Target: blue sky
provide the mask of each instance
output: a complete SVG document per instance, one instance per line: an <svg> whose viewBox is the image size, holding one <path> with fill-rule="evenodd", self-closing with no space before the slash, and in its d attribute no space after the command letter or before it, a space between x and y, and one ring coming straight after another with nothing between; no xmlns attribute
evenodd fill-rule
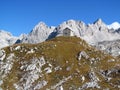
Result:
<svg viewBox="0 0 120 90"><path fill-rule="evenodd" d="M80 20L84 21L86 23L91 23L95 21L96 19L100 18L107 24L111 24L111 23L116 21L120 22L120 0L0 0L0 30L2 29L10 32L14 35L17 36L21 34L22 33L29 33L35 25L39 23L41 21L45 22L48 26L56 26L60 24L64 21L71 19Z"/></svg>

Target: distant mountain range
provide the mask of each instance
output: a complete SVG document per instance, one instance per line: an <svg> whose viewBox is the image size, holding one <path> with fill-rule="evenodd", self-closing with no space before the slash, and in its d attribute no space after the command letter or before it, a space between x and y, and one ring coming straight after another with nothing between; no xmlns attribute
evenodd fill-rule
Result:
<svg viewBox="0 0 120 90"><path fill-rule="evenodd" d="M64 32L64 31L67 27L72 33L72 37L73 36L79 37L83 39L88 43L91 45L98 47L102 50L104 46L105 49L104 50L108 49L108 46L107 48L103 42L103 47L102 48L100 47L102 43L102 42L106 41L104 42L108 43L107 42L110 44L110 40L112 42L116 42L117 39L119 42L120 36L120 24L117 22L112 23L111 25L107 25L100 19L97 20L91 24L85 24L85 23L81 21L69 20L64 22L58 26L57 27L51 26L50 27L48 26L43 22L38 23L29 34L19 36L19 37L12 36L11 34L5 31L0 31L0 46L1 48L7 46L17 43L33 43L31 44L43 42L52 38L58 37L59 36L63 36ZM107 50L107 52L112 54L113 55L117 56L120 55L120 47L118 43L118 47L117 51L114 52L116 52L114 55L112 51L116 50L116 49L113 48L114 45L110 45L109 44L109 48L113 50ZM100 42L101 44L99 44Z"/></svg>

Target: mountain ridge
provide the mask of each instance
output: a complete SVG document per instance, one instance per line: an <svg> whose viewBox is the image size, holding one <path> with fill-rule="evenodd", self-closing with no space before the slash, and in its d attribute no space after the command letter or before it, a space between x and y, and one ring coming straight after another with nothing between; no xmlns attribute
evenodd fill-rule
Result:
<svg viewBox="0 0 120 90"><path fill-rule="evenodd" d="M35 26L36 28L36 26L40 28L39 29L34 28L33 30L36 31L34 30L38 31L43 34L45 33L49 33L45 36L46 35L42 35L44 36L40 35L39 34L39 38L45 37L44 38L43 40L38 40L38 42L41 42L46 40L49 39L50 34L52 37L56 37L54 36L52 36L51 33L56 34L56 36L60 36L61 36L64 29L67 28L72 29L70 30L74 31L75 36L80 37L87 41L89 43L94 43L103 41L108 40L114 40L119 38L120 36L118 33L117 32L117 30L114 30L116 34L116 35L112 33L111 33L108 31L112 29L108 29L108 26L100 19L97 20L91 24L88 25L81 21L76 21L71 19L71 20L66 21L56 27L51 28L49 27L44 23L44 25L39 25L39 24ZM31 30L31 33L27 36L29 37L31 36L32 37L35 35L31 35L33 36L29 35L33 32ZM90 35L95 33L97 35L94 35L92 35L94 36ZM100 34L103 38L100 38L99 35ZM24 41L20 41L24 43L26 41L22 40ZM41 32L43 31L48 31L46 32ZM41 30L40 26L41 27L43 28ZM37 35L35 38L34 36L35 39L36 37L38 38L38 37ZM32 42L30 43L34 43L36 42ZM36 35L38 34L37 32ZM47 27L44 27L45 26ZM99 32L96 32L97 31ZM89 34L90 33L92 34ZM85 37L82 37L83 36ZM90 38L92 39L89 39ZM96 39L98 40L95 40Z"/></svg>
<svg viewBox="0 0 120 90"><path fill-rule="evenodd" d="M33 44L34 43L38 43L43 42L52 38L58 37L59 36L63 36L63 30L67 28L71 30L73 34L71 35L79 37L83 39L88 43L93 46L98 44L99 42L108 41L114 41L120 39L120 31L118 27L118 29L114 29L113 25L114 24L109 25L109 26L105 24L102 20L103 19L98 19L94 22L90 24L85 24L85 23L81 21L77 21L70 19L72 20L65 21L61 24L55 27L48 26L43 22L38 23L29 34L21 36L22 37L17 37L16 39L12 38L13 42L10 43L12 44L9 44L7 40L5 38L5 42L3 44L1 40L2 46L0 47L2 47L6 46L11 45L15 43L29 43ZM113 28L109 28L109 27L113 27ZM8 43L7 45L5 44ZM13 37L12 35L11 37ZM4 38L3 39L4 41ZM11 39L10 40L11 42Z"/></svg>

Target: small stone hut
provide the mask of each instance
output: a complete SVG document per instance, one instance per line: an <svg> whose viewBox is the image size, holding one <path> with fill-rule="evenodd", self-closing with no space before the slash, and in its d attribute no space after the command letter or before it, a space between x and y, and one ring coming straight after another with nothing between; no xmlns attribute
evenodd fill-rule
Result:
<svg viewBox="0 0 120 90"><path fill-rule="evenodd" d="M63 36L74 36L73 31L71 29L67 28L66 27L63 31Z"/></svg>

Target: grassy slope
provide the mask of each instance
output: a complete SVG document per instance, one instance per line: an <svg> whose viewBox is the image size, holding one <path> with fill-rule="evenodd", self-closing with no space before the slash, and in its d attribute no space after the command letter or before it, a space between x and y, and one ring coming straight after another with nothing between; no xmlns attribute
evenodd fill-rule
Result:
<svg viewBox="0 0 120 90"><path fill-rule="evenodd" d="M47 87L46 85L43 89L49 88L59 82L64 77L72 76L72 79L70 79L65 83L63 85L64 89L67 90L70 88L68 87L74 87L74 89L76 89L81 86L85 83L89 81L88 73L89 73L91 69L90 68L92 67L97 76L100 78L101 82L99 83L103 88L107 88L108 87L112 89L114 88L108 84L102 76L98 73L100 69L105 70L107 70L112 68L116 66L120 62L119 60L116 62L112 62L108 63L108 59L109 60L114 57L112 57L102 52L97 50L90 46L87 45L85 41L80 39L81 38L73 37L58 37L51 40L38 44L31 44L33 45L27 44L20 44L5 48L4 48L7 53L8 56L10 52L11 53L14 53L16 57L15 56L15 61L12 69L10 74L4 80L4 85L2 85L3 90L7 90L5 89L9 88L9 90L14 90L13 83L17 82L20 79L21 75L22 71L19 69L20 65L20 62L24 61L28 61L34 57L39 57L44 56L46 61L52 64L54 68L55 67L59 66L63 69L61 70L55 71L53 68L53 72L49 74L45 74L43 71L44 75L44 80L48 81ZM87 60L84 58L81 59L83 60L78 61L77 56L78 58L78 54L80 51L84 51L92 58L100 58L100 61L95 64L91 64L89 60ZM19 50L14 50L10 51L10 47L15 48L16 46L20 46L23 47ZM31 50L29 49L34 49L36 53L28 54L27 55L27 51ZM80 81L81 75L86 77L84 78L86 78L84 82ZM65 70L67 69L65 68L70 67L70 71ZM43 69L48 66L47 64L41 69L45 70ZM113 81L119 80L118 79L118 78L114 78ZM39 78L39 80L34 83L36 83L40 80L42 80L43 78ZM23 49L23 52L20 52L21 49ZM26 52L25 50L26 48Z"/></svg>

